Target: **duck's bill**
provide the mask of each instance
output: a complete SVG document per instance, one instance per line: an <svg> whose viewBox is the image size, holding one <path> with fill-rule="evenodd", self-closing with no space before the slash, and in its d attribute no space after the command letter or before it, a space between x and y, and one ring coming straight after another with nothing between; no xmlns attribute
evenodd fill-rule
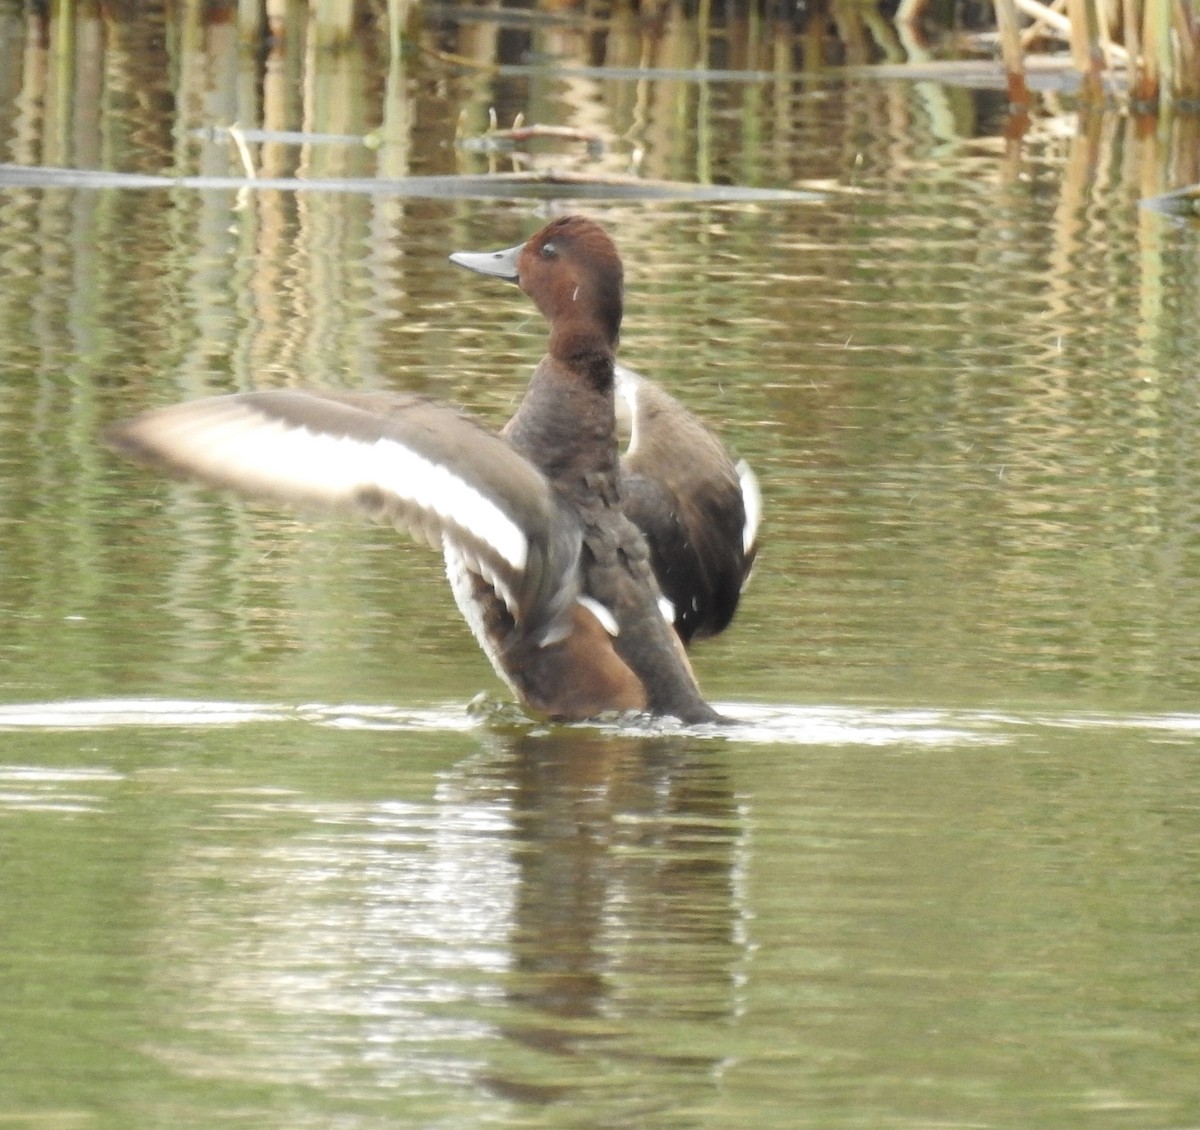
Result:
<svg viewBox="0 0 1200 1130"><path fill-rule="evenodd" d="M454 252L449 257L451 262L482 274L516 282L518 278L517 262L524 243L505 250L492 252Z"/></svg>

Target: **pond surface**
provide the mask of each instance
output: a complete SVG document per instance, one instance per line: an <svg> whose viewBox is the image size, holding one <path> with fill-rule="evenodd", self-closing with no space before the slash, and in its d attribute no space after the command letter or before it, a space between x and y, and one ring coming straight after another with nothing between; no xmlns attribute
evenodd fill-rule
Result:
<svg viewBox="0 0 1200 1130"><path fill-rule="evenodd" d="M248 141L255 170L274 177L439 176L526 168L515 155L455 144L517 114L601 139L537 141L532 168L822 193L814 200L420 198L384 193L0 185L0 1125L147 1127L1184 1127L1200 1118L1200 494L1200 296L1196 231L1138 207L1142 196L1195 180L1192 122L1149 131L1119 116L1079 119L1048 98L1016 144L994 94L780 67L782 34L738 27L711 41L671 7L661 24L434 12L406 70L369 50L241 56L230 26L78 23L72 55L10 7L1 17L0 162L127 173L242 177L237 148L194 132L231 124L372 138L371 143ZM739 724L721 737L662 728L536 726L468 703L503 692L454 611L437 556L387 531L242 505L120 464L97 442L104 425L143 408L204 393L287 385L417 390L503 422L544 346L544 323L520 293L450 267L449 251L509 246L567 207L608 225L627 262L622 357L698 409L758 471L767 501L766 545L737 621L694 653L701 685Z"/></svg>

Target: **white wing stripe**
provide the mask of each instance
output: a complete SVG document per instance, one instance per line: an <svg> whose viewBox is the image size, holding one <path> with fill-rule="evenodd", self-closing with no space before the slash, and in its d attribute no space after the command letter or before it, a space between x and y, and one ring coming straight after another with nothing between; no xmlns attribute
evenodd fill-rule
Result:
<svg viewBox="0 0 1200 1130"><path fill-rule="evenodd" d="M524 571L528 558L528 542L523 530L498 505L458 475L387 437L371 442L324 434L258 416L243 416L239 413L214 423L211 428L196 428L194 421L181 420L179 432L162 446L185 464L274 493L329 503L354 500L358 494L373 490L394 495L407 504L436 515L440 520L460 527L492 548L514 571Z"/></svg>
<svg viewBox="0 0 1200 1130"><path fill-rule="evenodd" d="M581 595L576 598L577 603L590 611L609 635L615 638L619 635L619 626L613 612L606 606L590 596Z"/></svg>
<svg viewBox="0 0 1200 1130"><path fill-rule="evenodd" d="M743 532L743 552L748 552L755 543L762 515L762 496L757 479L746 460L740 460L736 466L741 488L745 517Z"/></svg>
<svg viewBox="0 0 1200 1130"><path fill-rule="evenodd" d="M632 371L618 365L615 369L615 391L618 397L616 408L618 419L624 422L627 418L629 430L629 440L625 453L626 458L634 456L639 440L638 418L639 414L638 396L640 378Z"/></svg>

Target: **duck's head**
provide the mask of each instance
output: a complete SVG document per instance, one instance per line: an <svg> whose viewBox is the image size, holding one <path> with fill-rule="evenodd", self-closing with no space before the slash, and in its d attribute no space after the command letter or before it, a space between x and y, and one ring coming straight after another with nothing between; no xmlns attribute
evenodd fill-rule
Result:
<svg viewBox="0 0 1200 1130"><path fill-rule="evenodd" d="M623 298L623 267L616 247L600 225L580 215L556 218L522 244L497 252L457 252L449 256L452 262L477 272L517 283L552 324L552 334L570 325L591 324L598 327L613 348L619 337Z"/></svg>

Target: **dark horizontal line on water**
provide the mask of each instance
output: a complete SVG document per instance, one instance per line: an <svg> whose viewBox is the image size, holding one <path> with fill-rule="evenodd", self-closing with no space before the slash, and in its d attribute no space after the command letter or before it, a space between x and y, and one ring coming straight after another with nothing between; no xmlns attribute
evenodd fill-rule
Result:
<svg viewBox="0 0 1200 1130"><path fill-rule="evenodd" d="M215 143L226 143L238 135L246 141L286 144L312 145L317 144L368 145L368 135L332 133L313 133L298 131L245 128L238 126L209 126L188 130L189 136Z"/></svg>
<svg viewBox="0 0 1200 1130"><path fill-rule="evenodd" d="M977 89L1004 90L1009 82L1006 70L1002 62L983 59L962 60L925 60L908 63L886 63L849 66L841 69L840 74L850 79L897 80L940 83L944 85ZM1068 55L1029 55L1023 60L1025 84L1030 90L1072 93L1080 87L1082 79ZM1121 76L1110 70L1103 75L1104 87L1111 92L1122 87Z"/></svg>
<svg viewBox="0 0 1200 1130"><path fill-rule="evenodd" d="M822 68L819 72L794 70L757 70L563 65L551 59L516 64L502 64L483 68L490 74L512 77L534 76L624 81L662 80L701 83L803 83L818 78L824 82L860 79L935 82L950 86L1003 90L1008 82L1003 65L985 60L937 60L895 64L885 63ZM1030 90L1072 92L1080 87L1081 77L1072 67L1069 59L1057 56L1031 56L1026 60L1025 79ZM1121 77L1108 72L1103 81L1107 90L1119 90L1122 85Z"/></svg>
<svg viewBox="0 0 1200 1130"><path fill-rule="evenodd" d="M563 65L548 61L520 64L502 64L487 70L500 76L521 77L543 75L567 78L591 78L620 81L663 80L702 82L733 82L754 83L771 81L791 83L811 79L812 75L793 70L777 71L723 69L663 68Z"/></svg>
<svg viewBox="0 0 1200 1130"><path fill-rule="evenodd" d="M408 196L433 199L444 198L494 199L531 197L589 199L673 199L715 202L814 202L824 198L818 193L788 189L770 189L731 185L709 185L680 182L627 179L599 179L567 173L529 174L517 173L470 176L420 176L396 178L325 178L308 180L293 178L250 178L227 176L174 176L99 170L85 170L0 163L0 189L18 187L97 189L119 188L123 189L268 190Z"/></svg>
<svg viewBox="0 0 1200 1130"><path fill-rule="evenodd" d="M548 60L488 67L488 73L514 77L538 76L600 79L614 81L664 80L693 82L794 83L809 81L818 76L824 82L860 79L938 82L950 86L1003 90L1008 80L1003 64L986 60L934 60L894 64L887 63L824 68L818 72L791 70L760 70L630 67L564 65ZM1025 62L1025 81L1030 90L1072 92L1080 87L1081 77L1067 56L1029 56ZM1105 89L1113 91L1123 88L1123 75L1109 71L1104 76Z"/></svg>
<svg viewBox="0 0 1200 1130"><path fill-rule="evenodd" d="M477 8L453 4L423 4L421 14L425 21L442 19L456 23L484 23L526 28L549 26L559 27L606 26L608 22L582 18L578 14L553 11L532 11L528 10Z"/></svg>

